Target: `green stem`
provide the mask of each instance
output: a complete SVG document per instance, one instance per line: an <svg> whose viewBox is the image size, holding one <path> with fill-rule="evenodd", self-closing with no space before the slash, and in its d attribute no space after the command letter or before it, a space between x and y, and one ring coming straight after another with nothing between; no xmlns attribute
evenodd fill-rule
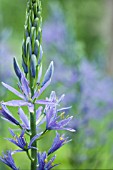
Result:
<svg viewBox="0 0 113 170"><path fill-rule="evenodd" d="M30 155L28 149L26 152L29 159L33 162L33 160Z"/></svg>
<svg viewBox="0 0 113 170"><path fill-rule="evenodd" d="M30 141L36 134L36 112L35 103L34 105L34 113L30 113L30 117L31 129L31 134ZM31 151L31 156L33 160L32 162L31 160L31 170L36 170L37 169L36 165L37 167L37 150L32 148ZM37 148L37 143L35 140L33 144L32 145L32 146Z"/></svg>
<svg viewBox="0 0 113 170"><path fill-rule="evenodd" d="M30 141L36 134L36 107L35 103L33 103L34 105L34 112L32 113L31 111L30 116L30 122L31 132ZM31 151L31 159L32 157L31 164L31 170L36 170L37 168L37 150L32 148ZM29 78L30 84L31 94L31 98L34 94L34 90L32 85L33 85L32 81L33 81L30 70L29 68ZM33 147L37 148L37 143L35 140L32 145Z"/></svg>

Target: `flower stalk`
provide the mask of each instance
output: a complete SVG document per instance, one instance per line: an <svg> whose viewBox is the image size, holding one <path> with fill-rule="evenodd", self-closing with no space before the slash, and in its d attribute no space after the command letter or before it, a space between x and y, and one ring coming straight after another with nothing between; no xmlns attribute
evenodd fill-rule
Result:
<svg viewBox="0 0 113 170"><path fill-rule="evenodd" d="M50 154L54 152L65 144L69 142L68 138L64 138L64 135L60 136L60 135L57 131L56 136L53 142L52 146L48 152L42 152L38 151L37 144L38 140L40 140L47 135L49 131L67 130L73 132L76 130L67 127L68 123L72 120L72 116L64 116L66 110L70 109L70 107L56 109L60 106L60 102L63 100L64 96L63 94L59 99L56 96L56 92L52 91L49 98L39 100L39 96L44 92L51 82L51 79L53 75L54 67L53 60L50 64L42 80L42 58L43 54L41 42L42 40L42 31L41 27L42 25L42 21L41 10L42 12L41 4L41 0L28 0L27 5L25 26L24 29L24 38L22 46L22 64L23 70L22 72L15 58L13 62L15 73L19 80L18 85L19 91L15 89L6 83L2 83L2 85L21 99L22 100L13 100L5 102L1 102L0 114L2 118L6 120L10 123L20 128L19 132L21 131L20 135L15 134L13 130L9 130L13 138L6 138L7 140L16 145L20 149L13 151L7 151L8 156L4 154L4 156L0 157L0 161L1 161L10 167L14 170L18 170L14 162L12 155L19 152L26 152L28 157L31 162L31 170L42 170L44 169L49 170L58 165L59 164L53 164L53 162L56 157L57 156L53 156L49 161L47 161ZM20 108L18 110L19 120L16 119L6 106L11 106ZM24 114L23 106L27 106L28 112ZM40 131L42 128L41 124L45 123L45 130ZM25 135L29 135L29 140L28 142Z"/></svg>
<svg viewBox="0 0 113 170"><path fill-rule="evenodd" d="M36 109L34 105L34 113L30 113L30 117L31 129L31 133L30 140L37 134L36 129ZM31 150L31 156L33 160L32 162L31 160L31 170L36 170L37 162L37 150L33 148ZM34 141L32 145L33 147L37 148L37 141Z"/></svg>
<svg viewBox="0 0 113 170"><path fill-rule="evenodd" d="M33 97L34 93L34 88L36 87L38 71L39 67L39 56L41 52L40 53L42 32L41 27L42 22L41 11L41 1L39 0L29 0L28 2L26 14L26 18L24 34L23 47L22 55L23 67L25 73L27 78L27 73L29 77L30 88L31 90L31 97ZM34 111L30 113L30 120L31 132L30 141L36 134L36 104L34 104ZM32 170L36 170L37 160L37 150L32 148L31 151L31 156L34 161L31 161L31 168ZM35 141L34 140L33 147L37 148L37 142Z"/></svg>

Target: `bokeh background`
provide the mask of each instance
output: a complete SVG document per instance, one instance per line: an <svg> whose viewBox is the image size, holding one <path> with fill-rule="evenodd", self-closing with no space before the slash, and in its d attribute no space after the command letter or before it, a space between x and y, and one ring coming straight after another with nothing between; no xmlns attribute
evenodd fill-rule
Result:
<svg viewBox="0 0 113 170"><path fill-rule="evenodd" d="M63 105L72 106L69 114L73 114L74 118L70 125L72 127L76 129L76 133L71 134L67 132L65 133L73 140L55 153L59 156L57 156L56 163L62 162L57 169L113 169L113 160L112 162L113 154L113 0L42 0L43 10L43 51L44 49L43 67L45 71L50 61L53 60L55 64L55 72L53 77L51 86L48 89L43 96L44 97L48 96L51 90L55 90L58 96L64 92L66 95ZM16 80L12 65L13 58L15 55L21 65L21 46L23 38L23 32L25 16L26 4L27 0L0 0L0 80L16 87ZM3 138L10 136L7 128L12 126L0 119L0 154L7 149L15 149L14 145L8 142ZM15 154L16 164L23 170L29 170L29 162L25 154ZM0 101L5 100L6 101L17 97L7 91L0 84ZM39 148L43 150L48 147L52 135L52 132L48 137L39 144ZM6 166L0 163L0 170L7 170ZM12 109L13 114L17 116L17 109Z"/></svg>

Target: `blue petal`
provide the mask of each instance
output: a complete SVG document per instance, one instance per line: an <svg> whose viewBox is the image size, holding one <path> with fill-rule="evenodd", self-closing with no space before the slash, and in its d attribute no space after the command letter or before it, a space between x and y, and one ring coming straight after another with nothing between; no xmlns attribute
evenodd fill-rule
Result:
<svg viewBox="0 0 113 170"><path fill-rule="evenodd" d="M42 132L38 134L33 137L30 142L28 148L30 149L34 141L38 139L40 137L43 132Z"/></svg>
<svg viewBox="0 0 113 170"><path fill-rule="evenodd" d="M30 96L30 90L28 81L22 73L21 79L22 87L21 85L23 92L26 96L27 97L29 98Z"/></svg>
<svg viewBox="0 0 113 170"><path fill-rule="evenodd" d="M36 120L37 122L42 112L43 107L41 105L36 111Z"/></svg>
<svg viewBox="0 0 113 170"><path fill-rule="evenodd" d="M31 148L31 146L35 140L36 140L40 137L43 132L42 132L38 134L33 137L30 142L28 148Z"/></svg>
<svg viewBox="0 0 113 170"><path fill-rule="evenodd" d="M45 84L40 90L35 92L34 96L32 97L33 101L34 99L39 97L43 92L49 85L51 82L51 78L48 82L47 80L47 84L46 82Z"/></svg>
<svg viewBox="0 0 113 170"><path fill-rule="evenodd" d="M23 122L26 129L30 129L29 121L27 117L22 109L23 108L19 108L18 113L19 114L22 121Z"/></svg>
<svg viewBox="0 0 113 170"><path fill-rule="evenodd" d="M46 100L38 100L34 103L38 104L51 105L56 105L56 103Z"/></svg>
<svg viewBox="0 0 113 170"><path fill-rule="evenodd" d="M10 100L12 101L4 102L3 103L4 105L11 106L16 106L14 107L19 106L28 106L29 104L29 103L22 100Z"/></svg>
<svg viewBox="0 0 113 170"><path fill-rule="evenodd" d="M19 92L15 89L9 85L2 82L2 85L10 91L19 97L23 99L24 99L24 96Z"/></svg>
<svg viewBox="0 0 113 170"><path fill-rule="evenodd" d="M42 77L42 65L41 63L38 75L38 79L37 83L40 83L41 75Z"/></svg>

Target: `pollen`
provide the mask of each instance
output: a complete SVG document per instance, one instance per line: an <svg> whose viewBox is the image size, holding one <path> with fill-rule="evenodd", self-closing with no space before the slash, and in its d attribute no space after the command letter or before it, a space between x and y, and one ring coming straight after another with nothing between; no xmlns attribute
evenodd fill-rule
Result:
<svg viewBox="0 0 113 170"><path fill-rule="evenodd" d="M60 141L64 140L64 138L62 137L60 137Z"/></svg>
<svg viewBox="0 0 113 170"><path fill-rule="evenodd" d="M46 163L49 161L46 159L43 161Z"/></svg>
<svg viewBox="0 0 113 170"><path fill-rule="evenodd" d="M51 166L54 166L54 163L51 163Z"/></svg>
<svg viewBox="0 0 113 170"><path fill-rule="evenodd" d="M64 116L65 112L62 112L60 115L63 120L64 118Z"/></svg>

